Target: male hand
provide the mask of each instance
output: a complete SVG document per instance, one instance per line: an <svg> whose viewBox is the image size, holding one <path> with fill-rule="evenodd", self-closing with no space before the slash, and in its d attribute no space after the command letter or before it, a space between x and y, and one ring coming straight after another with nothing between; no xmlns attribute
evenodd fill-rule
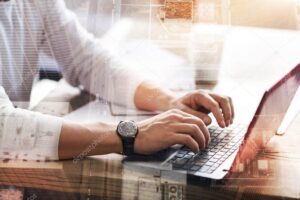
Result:
<svg viewBox="0 0 300 200"><path fill-rule="evenodd" d="M198 117L202 119L207 125L211 123L211 118L207 115L212 112L218 123L220 127L225 128L223 127L228 126L233 123L234 115L234 109L232 101L230 97L219 95L209 91L205 90L198 90L189 93L182 97L172 100L170 108L174 108L179 109L185 112Z"/></svg>
<svg viewBox="0 0 300 200"><path fill-rule="evenodd" d="M136 153L143 154L151 154L164 149L175 144L182 144L186 146L191 149L195 153L197 153L208 145L210 141L210 136L205 124L200 118L177 109L173 109L153 117L139 123L138 122L139 131L134 144L134 149Z"/></svg>

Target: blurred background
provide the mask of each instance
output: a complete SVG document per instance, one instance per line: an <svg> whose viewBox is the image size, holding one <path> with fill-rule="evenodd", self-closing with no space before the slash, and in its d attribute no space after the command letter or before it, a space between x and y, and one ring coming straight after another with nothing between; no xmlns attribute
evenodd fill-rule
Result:
<svg viewBox="0 0 300 200"><path fill-rule="evenodd" d="M300 0L254 0L250 1L246 0L114 0L110 1L100 0L65 0L68 7L75 12L80 18L82 23L90 30L100 35L104 33L111 25L122 17L126 17L140 19L148 19L148 24L155 23L157 16L161 19L186 19L196 23L199 22L236 25L245 26L286 29L298 29L299 25L299 12ZM105 22L106 26L103 26L102 23L97 23L99 26L92 26L95 22L95 18Z"/></svg>
<svg viewBox="0 0 300 200"><path fill-rule="evenodd" d="M218 72L223 62L225 44L226 44L228 33L232 31L232 27L249 27L265 29L298 31L300 22L300 0L294 0L184 0L114 0L110 1L100 0L65 0L68 8L75 12L81 22L87 29L97 37L103 36L114 28L118 34L111 34L115 41L114 47L125 49L120 54L127 58L126 62L134 64L150 73L152 73L161 80L169 78L162 77L160 72L157 72L156 65L159 71L163 68L169 71L181 71L181 66L186 65L184 74L193 75L198 82L209 81L217 81L218 77ZM184 89L193 89L193 82L189 83L179 81L168 87L178 88L184 85ZM140 63L137 63L137 57L142 57ZM159 63L153 62L158 57ZM126 40L126 46L122 45ZM138 53L141 49L142 53ZM153 52L157 52L155 56Z"/></svg>
<svg viewBox="0 0 300 200"><path fill-rule="evenodd" d="M175 90L188 90L195 89L198 83L210 84L219 82L220 74L226 73L225 77L231 78L236 81L232 85L242 85L241 83L254 77L257 81L253 84L253 88L257 87L256 83L261 83L264 78L263 70L272 67L276 68L270 76L270 83L278 79L283 73L299 62L300 56L296 53L300 47L300 34L298 34L300 26L300 0L169 0L65 0L67 7L74 12L83 26L97 38L106 40L120 60L142 71L160 81L163 86ZM57 63L50 58L41 53L40 60L40 79L59 81L61 77ZM43 87L37 92L33 92L33 99L43 99L47 92ZM236 66L244 67L243 74L239 73ZM52 82L52 86L46 86L50 90L56 87L56 83ZM67 86L72 95L78 93ZM40 95L42 90L45 95ZM251 87L245 90L250 91Z"/></svg>

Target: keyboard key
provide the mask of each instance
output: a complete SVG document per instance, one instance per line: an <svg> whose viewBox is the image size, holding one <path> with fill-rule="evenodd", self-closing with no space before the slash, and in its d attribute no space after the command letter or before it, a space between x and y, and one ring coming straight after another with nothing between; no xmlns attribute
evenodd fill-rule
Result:
<svg viewBox="0 0 300 200"><path fill-rule="evenodd" d="M213 166L214 164L215 163L210 161L204 164L206 165L203 166Z"/></svg>
<svg viewBox="0 0 300 200"><path fill-rule="evenodd" d="M219 160L215 158L211 158L209 161L214 163L218 161Z"/></svg>
<svg viewBox="0 0 300 200"><path fill-rule="evenodd" d="M221 142L222 139L214 138L213 137L212 142L218 143Z"/></svg>
<svg viewBox="0 0 300 200"><path fill-rule="evenodd" d="M216 163L220 165L224 162L222 160L218 160Z"/></svg>
<svg viewBox="0 0 300 200"><path fill-rule="evenodd" d="M183 151L183 150L187 152L191 150L187 147L185 146L180 150Z"/></svg>
<svg viewBox="0 0 300 200"><path fill-rule="evenodd" d="M221 141L227 143L230 141L230 139L229 138L225 138ZM228 145L229 144L227 144L227 145Z"/></svg>
<svg viewBox="0 0 300 200"><path fill-rule="evenodd" d="M187 170L191 168L192 166L189 164L187 164L183 166L182 169Z"/></svg>
<svg viewBox="0 0 300 200"><path fill-rule="evenodd" d="M227 144L224 148L226 148L231 149L234 145Z"/></svg>
<svg viewBox="0 0 300 200"><path fill-rule="evenodd" d="M181 158L183 159L178 159L173 163L176 165L183 165L189 160L185 158Z"/></svg>
<svg viewBox="0 0 300 200"><path fill-rule="evenodd" d="M220 150L217 154L216 152L216 155L221 157L227 152L225 152L221 150L221 152Z"/></svg>
<svg viewBox="0 0 300 200"><path fill-rule="evenodd" d="M214 159L218 160L223 156L219 155L216 154L215 157L214 155L212 159Z"/></svg>
<svg viewBox="0 0 300 200"><path fill-rule="evenodd" d="M207 171L210 167L208 166L204 166L200 168L200 172L204 172L203 173Z"/></svg>
<svg viewBox="0 0 300 200"><path fill-rule="evenodd" d="M209 159L202 159L194 161L195 164L203 165L204 164L209 161L207 160Z"/></svg>
<svg viewBox="0 0 300 200"><path fill-rule="evenodd" d="M236 150L236 149L240 148L237 146L233 146L232 149Z"/></svg>
<svg viewBox="0 0 300 200"><path fill-rule="evenodd" d="M212 152L217 153L219 151L218 148L214 148L209 151Z"/></svg>
<svg viewBox="0 0 300 200"><path fill-rule="evenodd" d="M229 153L231 153L235 152L235 149L231 149L230 148Z"/></svg>
<svg viewBox="0 0 300 200"><path fill-rule="evenodd" d="M246 131L243 126L237 125L232 125L224 129L222 129L217 126L210 126L209 130L211 134L211 142L207 148L199 153L195 154L188 148L184 146L183 148L178 151L177 155L176 155L169 161L174 164L173 166L178 168L192 171L196 171L200 169L201 172L211 173L227 159L234 152L238 149L240 145L243 141L244 135Z"/></svg>
<svg viewBox="0 0 300 200"><path fill-rule="evenodd" d="M209 131L213 132L214 131L219 127L215 126L211 126L207 129L209 129Z"/></svg>
<svg viewBox="0 0 300 200"><path fill-rule="evenodd" d="M202 155L201 158L204 159L209 159L213 156L211 155Z"/></svg>
<svg viewBox="0 0 300 200"><path fill-rule="evenodd" d="M226 153L224 156L224 158L228 158L231 154L232 153Z"/></svg>
<svg viewBox="0 0 300 200"><path fill-rule="evenodd" d="M227 144L225 142L221 142L217 144L220 145L225 146Z"/></svg>
<svg viewBox="0 0 300 200"><path fill-rule="evenodd" d="M234 130L227 129L226 128L223 132L227 134L231 134L233 131Z"/></svg>
<svg viewBox="0 0 300 200"><path fill-rule="evenodd" d="M198 171L201 167L202 166L195 165L189 169L192 171Z"/></svg>
<svg viewBox="0 0 300 200"><path fill-rule="evenodd" d="M216 137L220 139L221 139L225 137L227 135L223 133L220 134Z"/></svg>
<svg viewBox="0 0 300 200"><path fill-rule="evenodd" d="M222 129L218 129L214 131L214 133L218 133L218 134L222 133Z"/></svg>
<svg viewBox="0 0 300 200"><path fill-rule="evenodd" d="M178 154L187 154L189 151L181 149L181 150L178 151Z"/></svg>
<svg viewBox="0 0 300 200"><path fill-rule="evenodd" d="M185 154L180 153L176 154L176 157L179 158L183 158L185 156L183 155Z"/></svg>
<svg viewBox="0 0 300 200"><path fill-rule="evenodd" d="M211 137L217 137L219 135L217 133L213 133L212 132Z"/></svg>
<svg viewBox="0 0 300 200"><path fill-rule="evenodd" d="M175 156L171 158L170 161L173 162L178 158Z"/></svg>
<svg viewBox="0 0 300 200"><path fill-rule="evenodd" d="M208 156L212 156L216 154L213 152L208 152L207 154Z"/></svg>
<svg viewBox="0 0 300 200"><path fill-rule="evenodd" d="M220 164L216 163L211 167L215 169L219 167Z"/></svg>
<svg viewBox="0 0 300 200"><path fill-rule="evenodd" d="M185 158L190 159L194 156L188 154L183 157Z"/></svg>

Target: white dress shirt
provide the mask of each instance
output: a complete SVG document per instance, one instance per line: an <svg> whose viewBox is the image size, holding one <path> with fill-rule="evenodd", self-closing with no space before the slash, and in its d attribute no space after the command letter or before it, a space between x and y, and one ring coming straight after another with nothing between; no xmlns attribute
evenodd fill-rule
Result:
<svg viewBox="0 0 300 200"><path fill-rule="evenodd" d="M7 2L0 2L0 114L0 159L53 160L58 159L58 144L62 123L62 119L37 113L22 109L15 108L11 102L28 102L34 78L38 70L38 57L41 50L56 60L66 80L74 86L81 86L93 93L98 95L107 100L123 105L134 106L133 100L136 87L143 81L144 77L119 61L118 56L111 51L107 43L95 38L80 25L73 13L66 8L63 0L11 0Z"/></svg>

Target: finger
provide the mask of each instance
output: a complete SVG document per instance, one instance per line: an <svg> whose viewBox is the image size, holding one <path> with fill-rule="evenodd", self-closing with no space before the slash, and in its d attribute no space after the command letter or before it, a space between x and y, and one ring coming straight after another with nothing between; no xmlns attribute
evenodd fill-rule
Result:
<svg viewBox="0 0 300 200"><path fill-rule="evenodd" d="M235 115L235 113L233 103L231 98L229 96L229 101L231 108L232 114L231 123L232 125Z"/></svg>
<svg viewBox="0 0 300 200"><path fill-rule="evenodd" d="M204 149L206 146L206 139L200 128L197 125L193 124L181 123L179 124L175 124L172 126L174 130L174 132L181 134L187 134L193 137L193 138L198 144L200 149Z"/></svg>
<svg viewBox="0 0 300 200"><path fill-rule="evenodd" d="M174 111L177 116L180 116L180 122L186 123L193 124L197 125L201 130L205 137L206 141L206 145L208 145L210 142L211 141L210 134L206 126L202 120L198 118L191 114L185 112L181 110L174 110L173 113ZM209 120L211 121L211 119L209 116Z"/></svg>
<svg viewBox="0 0 300 200"><path fill-rule="evenodd" d="M229 126L231 124L232 116L231 106L229 100L229 98L223 97L219 95L215 94L211 94L212 97L220 104L222 111L224 115L226 126Z"/></svg>
<svg viewBox="0 0 300 200"><path fill-rule="evenodd" d="M198 109L197 107L197 111L203 113L207 114L211 113L211 112L202 106L201 105Z"/></svg>
<svg viewBox="0 0 300 200"><path fill-rule="evenodd" d="M220 109L219 103L210 96L205 94L199 94L197 95L196 95L195 99L197 103L197 104L201 105L212 112L218 123L220 127L224 128L225 127L225 123L223 115Z"/></svg>
<svg viewBox="0 0 300 200"><path fill-rule="evenodd" d="M173 122L182 122L184 117L188 117L189 115L189 114L182 111L178 109L171 109L173 110L169 110L169 111L164 113L165 117L169 119L167 120L171 120Z"/></svg>
<svg viewBox="0 0 300 200"><path fill-rule="evenodd" d="M207 114L194 110L193 109L186 106L181 110L192 115L198 117L203 120L203 122L207 125L211 124L212 120Z"/></svg>
<svg viewBox="0 0 300 200"><path fill-rule="evenodd" d="M174 134L174 135L171 140L173 146L175 144L180 144L184 145L190 149L195 153L198 153L200 151L198 143L189 135L183 134Z"/></svg>
<svg viewBox="0 0 300 200"><path fill-rule="evenodd" d="M195 124L198 125L198 126L201 130L205 138L206 142L206 146L210 143L211 139L210 134L206 126L203 121L194 117L190 117L188 118L184 118L183 121L185 123Z"/></svg>

